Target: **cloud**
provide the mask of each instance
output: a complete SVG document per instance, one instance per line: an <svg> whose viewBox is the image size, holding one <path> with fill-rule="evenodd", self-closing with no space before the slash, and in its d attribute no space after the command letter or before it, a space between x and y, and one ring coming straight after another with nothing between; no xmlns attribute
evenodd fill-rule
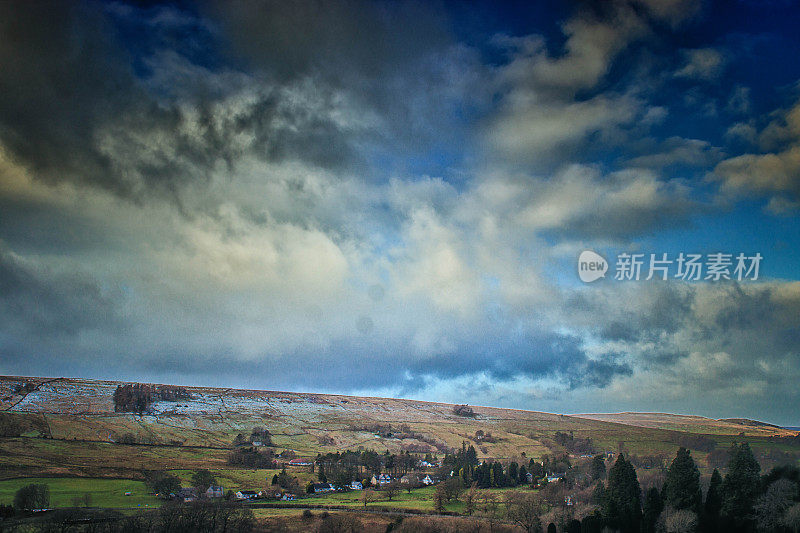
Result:
<svg viewBox="0 0 800 533"><path fill-rule="evenodd" d="M749 87L737 86L733 90L727 102L726 109L730 112L740 114L745 114L749 112L752 106L751 97L751 91Z"/></svg>
<svg viewBox="0 0 800 533"><path fill-rule="evenodd" d="M641 155L626 162L630 167L640 167L661 168L677 164L706 168L720 160L723 156L720 149L711 145L708 141L697 139L689 139L678 137L670 137L662 141L655 147L648 150L646 155Z"/></svg>
<svg viewBox="0 0 800 533"><path fill-rule="evenodd" d="M157 39L140 60L150 75L144 79L136 70L137 64L117 38L113 24L119 18L126 24L136 18L144 33L165 31L164 26L185 25L192 15L166 10L140 11L128 6L112 6L104 13L80 4L4 5L1 19L12 26L3 29L4 42L0 44L0 59L6 66L0 74L0 87L5 95L0 105L0 143L14 161L30 170L33 176L48 183L68 182L98 187L135 201L168 197L183 207L185 189L207 186L216 172L230 172L240 159L253 155L268 161L299 160L328 169L363 163L367 139L375 139L379 119L370 109L354 99L351 86L346 92L311 75L281 82L223 67L211 70L174 50L165 50ZM356 157L356 146L363 148Z"/></svg>
<svg viewBox="0 0 800 533"><path fill-rule="evenodd" d="M23 338L29 335L60 338L77 335L87 330L117 329L120 325L115 300L121 296L115 290L104 290L89 276L73 272L59 272L13 253L0 243L0 316L4 325L3 331L5 335Z"/></svg>
<svg viewBox="0 0 800 533"><path fill-rule="evenodd" d="M800 192L800 185L797 179L800 168L800 146L795 146L779 153L757 154L745 154L724 160L715 167L713 178L721 182L721 189L723 193L735 195L752 192L770 195L777 193L787 193L792 197L796 198Z"/></svg>
<svg viewBox="0 0 800 533"><path fill-rule="evenodd" d="M792 383L800 358L796 347L800 288L796 282L777 282L750 284L680 284L659 282L625 286L583 288L567 308L575 327L590 328L596 336L598 349L622 354L634 371L629 375L622 375L610 384L604 395L620 394L644 410L649 402L647 395L660 395L676 409L696 410L696 401L706 402L722 412L739 412L750 409L755 413L761 406L762 387L769 387L773 396L788 401L795 395ZM632 392L641 388L650 391L645 395Z"/></svg>
<svg viewBox="0 0 800 533"><path fill-rule="evenodd" d="M529 184L528 192L530 200L519 212L519 222L528 227L564 236L588 238L625 238L631 235L645 233L663 225L667 219L676 224L691 210L693 203L688 197L686 188L677 181L663 182L652 171L636 169L626 170L604 175L595 168L575 165L561 171L549 180Z"/></svg>
<svg viewBox="0 0 800 533"><path fill-rule="evenodd" d="M798 289L793 283L744 284L614 283L575 287L574 260L581 249L642 248L658 243L663 231L692 227L696 214L715 214L702 200L708 184L692 181L695 174L716 165L715 182L724 193L746 198L755 191L770 198L769 209L786 212L797 204L794 182L795 109L774 114L767 125L748 115L749 92L736 84L713 103L741 120L728 134L752 141L752 155L724 150L700 135L689 138L675 126L683 95L672 95L674 56L660 61L660 36L697 13L697 5L684 2L584 2L555 28L561 35L504 33L464 39L447 8L409 3L337 3L226 2L191 10L173 6L55 4L3 6L2 26L0 124L0 339L7 371L323 391L397 394L464 402L479 394L504 405L564 410L564 405L672 409L734 409L741 394L760 406L756 387L769 382L785 405L797 404L788 378L797 374ZM727 72L718 50L686 50L680 76L710 80Z"/></svg>
<svg viewBox="0 0 800 533"><path fill-rule="evenodd" d="M712 48L703 48L699 49L691 49L682 51L684 58L684 65L675 72L675 77L688 78L706 81L715 79L721 74L725 62L724 57L720 51Z"/></svg>
<svg viewBox="0 0 800 533"><path fill-rule="evenodd" d="M717 164L710 176L711 180L720 183L720 194L736 198L752 192L770 199L770 209L776 212L783 212L795 205L800 197L800 102L791 108L780 112L759 134L759 142L762 146L772 150L766 153L747 153L726 159ZM753 130L749 128L744 130L752 136Z"/></svg>
<svg viewBox="0 0 800 533"><path fill-rule="evenodd" d="M638 103L628 98L601 95L585 101L560 103L556 102L520 106L512 105L499 116L487 132L488 140L491 146L507 157L512 157L514 161L529 163L542 160L551 161L574 150L593 135L613 132L615 128L632 122L639 112Z"/></svg>
<svg viewBox="0 0 800 533"><path fill-rule="evenodd" d="M690 2L671 2L665 3L616 1L580 8L560 26L564 35L563 45L554 46L539 35L514 36L500 35L495 37L494 44L510 57L508 62L497 68L496 90L502 97L497 112L486 119L485 138L496 163L513 167L549 169L560 161L580 159L580 153L613 149L626 141L630 132L657 123L666 110L645 106L639 95L647 84L638 79L625 90L611 90L612 81L608 79L617 58L635 44L651 39L655 27L665 22L676 25L692 16L697 6Z"/></svg>

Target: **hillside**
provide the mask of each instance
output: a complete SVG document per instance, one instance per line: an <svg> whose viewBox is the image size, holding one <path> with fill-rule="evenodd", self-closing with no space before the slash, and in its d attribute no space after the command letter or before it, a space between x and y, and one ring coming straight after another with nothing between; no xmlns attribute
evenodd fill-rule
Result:
<svg viewBox="0 0 800 533"><path fill-rule="evenodd" d="M474 444L480 457L504 460L523 457L539 458L547 454L581 454L555 441L555 432L571 432L576 439L591 439L592 452L623 450L634 455L670 457L679 445L686 445L686 434L704 435L703 448L695 453L699 463L705 468L709 443L725 447L744 434L756 450L770 450L774 437L793 437L798 433L767 425L756 425L679 415L632 413L570 416L531 411L473 406L474 416L457 416L453 405L400 399L198 387L185 387L190 398L171 401L155 400L144 414L115 412L113 396L119 382L78 379L11 377L0 377L0 413L18 427L17 436L0 439L0 476L6 478L48 475L139 478L142 470L161 469L223 468L237 433L248 434L254 426L268 428L274 451L290 450L299 457L314 457L319 453L353 450L428 453L442 455L466 442ZM491 440L476 437L478 431L492 434Z"/></svg>

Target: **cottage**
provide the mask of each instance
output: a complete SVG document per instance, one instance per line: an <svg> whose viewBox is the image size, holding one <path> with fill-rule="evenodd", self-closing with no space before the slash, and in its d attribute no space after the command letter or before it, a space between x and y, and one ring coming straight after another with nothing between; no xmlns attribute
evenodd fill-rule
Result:
<svg viewBox="0 0 800 533"><path fill-rule="evenodd" d="M236 500L250 500L254 499L258 497L258 493L254 491L240 490L235 493Z"/></svg>
<svg viewBox="0 0 800 533"><path fill-rule="evenodd" d="M334 491L334 487L329 483L313 483L312 488L314 493L323 493L330 492Z"/></svg>
<svg viewBox="0 0 800 533"><path fill-rule="evenodd" d="M418 467L421 468L433 468L437 466L436 464L424 460L420 460L418 463Z"/></svg>
<svg viewBox="0 0 800 533"><path fill-rule="evenodd" d="M290 460L287 464L290 466L311 466L312 464L311 460L305 459L301 459L298 458Z"/></svg>
<svg viewBox="0 0 800 533"><path fill-rule="evenodd" d="M296 500L296 496L293 494L290 493L286 493L282 495L281 500L284 501L292 501Z"/></svg>
<svg viewBox="0 0 800 533"><path fill-rule="evenodd" d="M566 477L566 473L548 473L546 476L548 483L556 482Z"/></svg>
<svg viewBox="0 0 800 533"><path fill-rule="evenodd" d="M221 486L217 486L211 485L213 486L209 486L205 493L207 498L222 498L224 495L224 488Z"/></svg>
<svg viewBox="0 0 800 533"><path fill-rule="evenodd" d="M352 481L348 487L352 490L363 490L363 486L362 482L358 481Z"/></svg>
<svg viewBox="0 0 800 533"><path fill-rule="evenodd" d="M374 475L371 480L373 486L379 486L389 484L393 481L392 477L385 473L383 473L378 475Z"/></svg>
<svg viewBox="0 0 800 533"><path fill-rule="evenodd" d="M427 475L423 477L421 481L424 485L428 486L437 483L437 480L429 475Z"/></svg>

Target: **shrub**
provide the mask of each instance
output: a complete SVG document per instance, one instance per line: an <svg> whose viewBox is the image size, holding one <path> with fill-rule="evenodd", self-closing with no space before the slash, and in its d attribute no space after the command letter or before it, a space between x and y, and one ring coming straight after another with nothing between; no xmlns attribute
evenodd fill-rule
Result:
<svg viewBox="0 0 800 533"><path fill-rule="evenodd" d="M19 510L27 510L47 508L50 504L49 487L43 484L29 484L19 489L16 493L14 499L14 507Z"/></svg>
<svg viewBox="0 0 800 533"><path fill-rule="evenodd" d="M467 405L457 405L453 407L453 414L463 417L468 417L473 418L477 416L473 409Z"/></svg>

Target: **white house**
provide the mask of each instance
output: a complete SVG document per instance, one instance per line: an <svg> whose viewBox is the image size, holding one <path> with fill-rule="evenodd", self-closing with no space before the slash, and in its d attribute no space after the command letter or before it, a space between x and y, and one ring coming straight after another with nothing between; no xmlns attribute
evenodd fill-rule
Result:
<svg viewBox="0 0 800 533"><path fill-rule="evenodd" d="M352 481L348 487L352 490L362 490L363 486L362 482L358 481Z"/></svg>
<svg viewBox="0 0 800 533"><path fill-rule="evenodd" d="M224 488L221 486L217 486L211 485L213 486L209 486L205 493L207 498L222 498L224 495Z"/></svg>
<svg viewBox="0 0 800 533"><path fill-rule="evenodd" d="M256 498L258 495L258 493L254 491L240 490L235 493L236 500L250 500Z"/></svg>
<svg viewBox="0 0 800 533"><path fill-rule="evenodd" d="M421 481L424 485L428 486L436 483L436 481L429 475L427 475L423 477Z"/></svg>

